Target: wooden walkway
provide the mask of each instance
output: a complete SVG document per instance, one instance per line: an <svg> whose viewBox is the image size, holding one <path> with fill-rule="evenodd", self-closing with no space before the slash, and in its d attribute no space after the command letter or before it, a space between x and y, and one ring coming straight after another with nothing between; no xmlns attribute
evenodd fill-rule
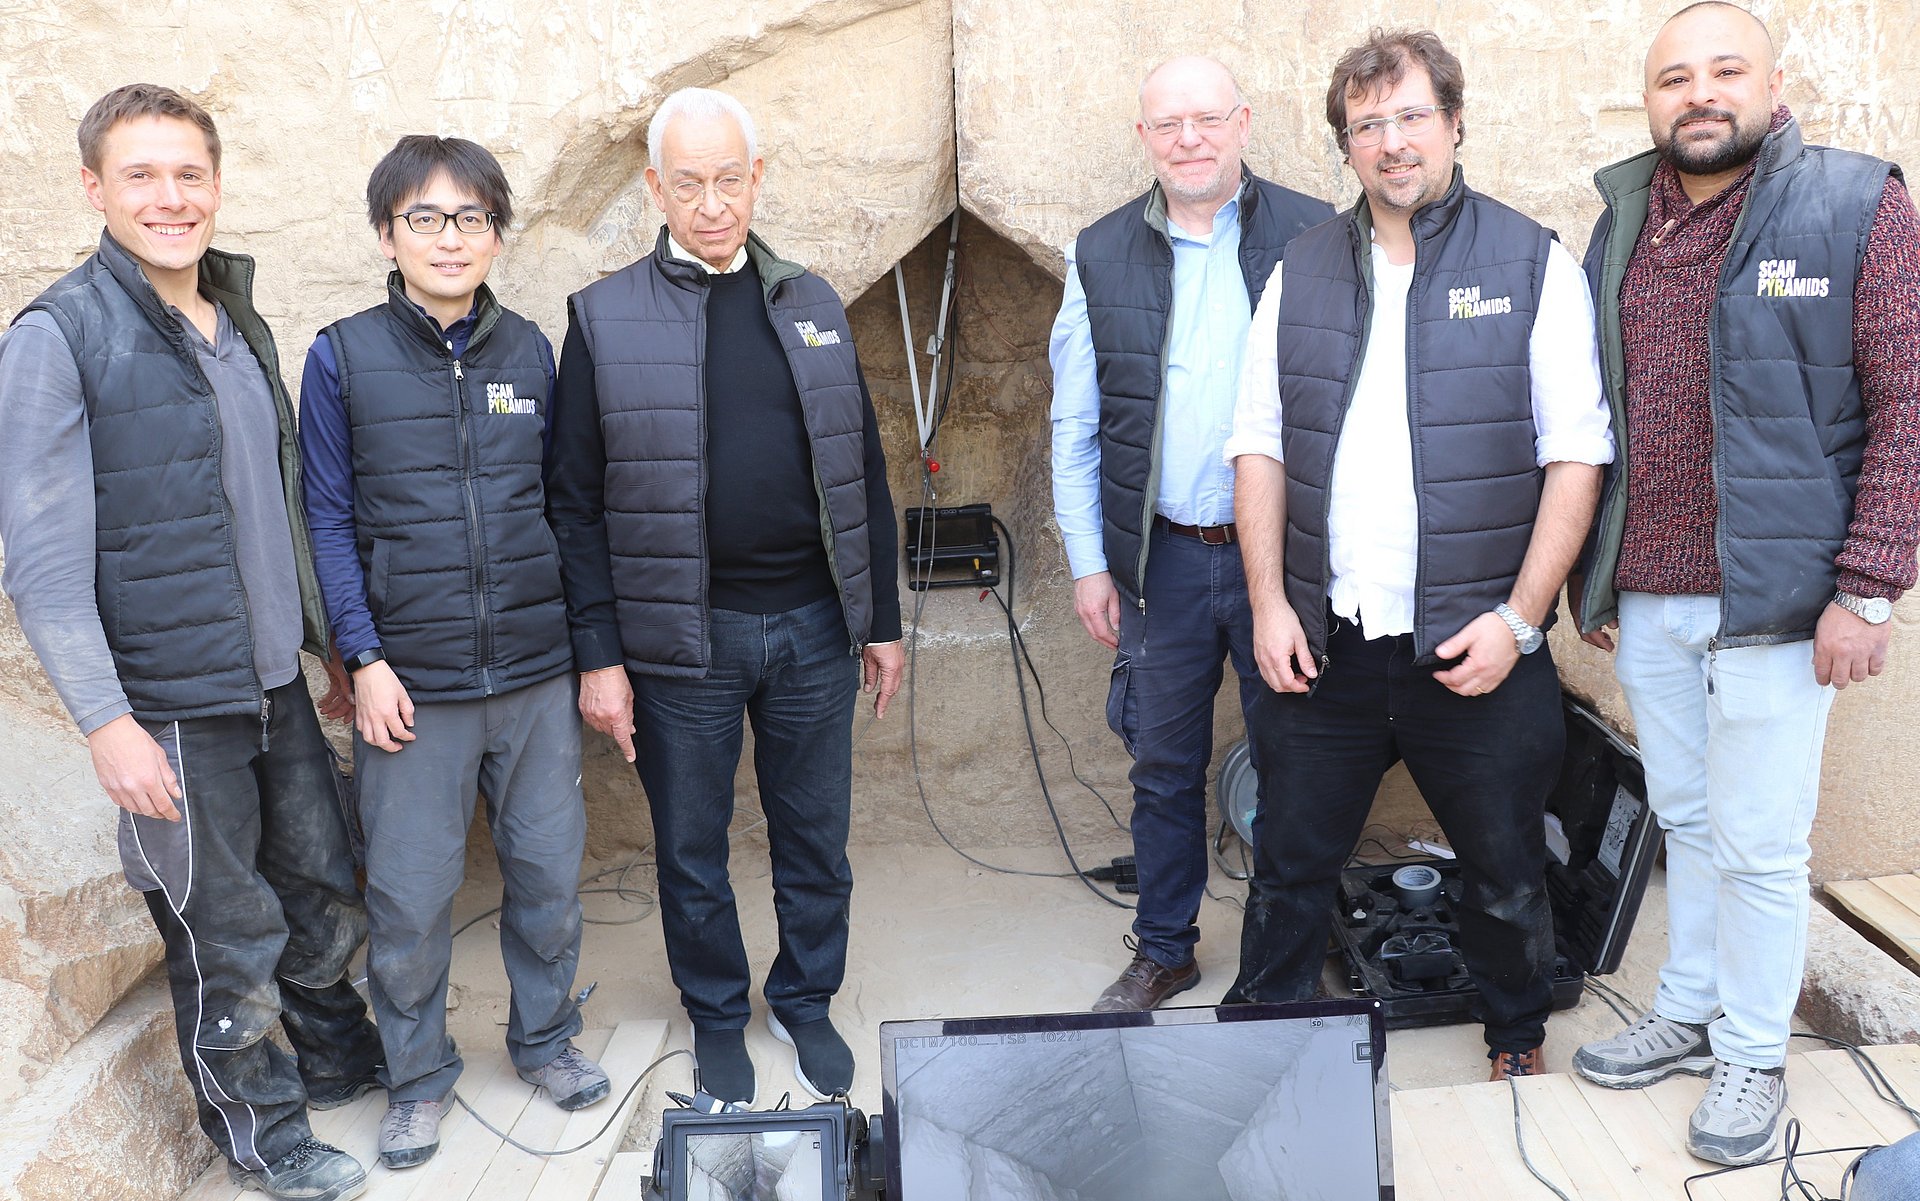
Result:
<svg viewBox="0 0 1920 1201"><path fill-rule="evenodd" d="M425 1165L397 1173L376 1165L376 1141L386 1095L378 1090L341 1109L311 1115L316 1136L343 1148L371 1168L366 1201L585 1201L595 1195L647 1085L627 1097L611 1127L592 1146L573 1154L552 1158L535 1157L504 1144L457 1105L442 1121L440 1151ZM500 1047L490 1055L469 1057L457 1090L490 1121L530 1147L567 1148L587 1139L616 1113L606 1102L570 1114L558 1109L517 1077ZM611 1077L616 1102L627 1091L640 1071L661 1054L668 1032L664 1021L623 1021L615 1030L586 1031L575 1040L582 1051L596 1058ZM244 1192L229 1181L223 1160L218 1160L178 1201L236 1201L261 1194Z"/></svg>
<svg viewBox="0 0 1920 1201"><path fill-rule="evenodd" d="M1920 875L1907 874L1862 880L1828 882L1823 889L1869 928L1867 934L1905 960L1909 966L1920 967Z"/></svg>
<svg viewBox="0 0 1920 1201"><path fill-rule="evenodd" d="M1704 1089L1700 1078L1676 1077L1646 1089L1613 1091L1596 1087L1567 1074L1552 1074L1521 1082L1518 1091L1528 1154L1540 1171L1576 1201L1683 1201L1686 1179L1713 1168L1685 1151L1685 1126ZM1552 1194L1529 1174L1516 1151L1512 1091L1506 1084L1480 1084L1396 1092L1392 1099L1396 1197L1401 1201L1552 1201ZM1788 1112L1802 1124L1798 1171L1830 1196L1838 1196L1838 1178L1855 1153L1820 1156L1808 1154L1821 1149L1888 1143L1915 1132L1915 1124L1896 1107L1875 1097L1866 1079L1844 1050L1827 1050L1789 1056ZM1781 1169L1777 1163L1695 1182L1692 1194L1698 1201L1779 1201ZM1867 1052L1911 1104L1920 1105L1920 1046L1871 1047Z"/></svg>

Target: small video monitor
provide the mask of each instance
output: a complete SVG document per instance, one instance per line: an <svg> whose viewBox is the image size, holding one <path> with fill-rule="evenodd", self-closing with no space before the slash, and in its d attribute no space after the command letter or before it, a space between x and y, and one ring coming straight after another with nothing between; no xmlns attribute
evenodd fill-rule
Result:
<svg viewBox="0 0 1920 1201"><path fill-rule="evenodd" d="M1393 1197L1383 1014L1378 999L1157 1010L1147 1013L1058 1015L884 1023L881 1028L887 1196L892 1201L1307 1201L1386 1201Z"/></svg>
<svg viewBox="0 0 1920 1201"><path fill-rule="evenodd" d="M706 1114L689 1109L670 1109L662 1114L662 1137L656 1153L653 1195L672 1201L848 1201L853 1166L849 1160L857 1114L842 1105L819 1105L804 1109Z"/></svg>

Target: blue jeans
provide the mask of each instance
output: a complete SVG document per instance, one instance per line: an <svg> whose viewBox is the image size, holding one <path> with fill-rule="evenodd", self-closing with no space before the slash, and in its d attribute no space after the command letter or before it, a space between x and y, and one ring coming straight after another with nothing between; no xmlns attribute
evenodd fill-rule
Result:
<svg viewBox="0 0 1920 1201"><path fill-rule="evenodd" d="M1913 1201L1920 1196L1920 1134L1912 1134L1890 1145L1868 1153L1861 1162L1849 1196L1852 1201Z"/></svg>
<svg viewBox="0 0 1920 1201"><path fill-rule="evenodd" d="M850 810L852 717L859 676L838 597L782 613L761 615L714 609L710 617L710 670L701 680L634 675L637 769L649 799L656 840L660 905L670 971L695 1029L742 1029L750 1019L749 972L728 871L728 830L734 809L734 779L742 748L743 716L752 723L755 739L754 764L769 841L780 949L763 986L768 1005L787 1026L823 1018L844 977L852 875L846 852Z"/></svg>
<svg viewBox="0 0 1920 1201"><path fill-rule="evenodd" d="M1213 713L1226 658L1231 658L1238 676L1243 713L1249 713L1261 687L1252 652L1252 620L1241 556L1237 544L1208 545L1191 536L1174 534L1155 521L1145 584L1146 612L1124 605L1107 709L1109 725L1121 737L1134 762L1129 776L1133 786L1132 835L1140 891L1133 929L1143 954L1166 967L1179 969L1192 960L1198 937L1196 921L1207 874L1207 774L1213 746Z"/></svg>
<svg viewBox="0 0 1920 1201"><path fill-rule="evenodd" d="M1802 980L1809 900L1808 865L1826 722L1835 691L1814 682L1811 641L1715 649L1720 598L1708 595L1668 596L1629 592L1620 595L1617 675L1632 712L1647 778L1649 803L1666 832L1669 956L1661 971L1653 1010L1675 1022L1707 1023L1715 1056L1731 1064L1764 1069L1784 1064L1789 1025Z"/></svg>

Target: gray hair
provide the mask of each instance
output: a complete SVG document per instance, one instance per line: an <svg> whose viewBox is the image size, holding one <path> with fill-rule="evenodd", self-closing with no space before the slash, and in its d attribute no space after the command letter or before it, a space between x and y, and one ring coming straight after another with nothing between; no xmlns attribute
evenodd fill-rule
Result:
<svg viewBox="0 0 1920 1201"><path fill-rule="evenodd" d="M752 118L739 100L725 93L712 89L689 87L672 92L655 112L648 125L647 140L649 162L656 172L661 169L661 147L666 127L678 117L713 118L725 116L732 118L744 136L749 162L757 158L757 139Z"/></svg>
<svg viewBox="0 0 1920 1201"><path fill-rule="evenodd" d="M1156 65L1142 78L1137 91L1137 100L1143 114L1145 93L1152 80L1162 69L1177 63L1204 62L1216 68L1225 76L1229 84L1235 105L1241 107L1247 106L1247 100L1231 69L1219 60L1209 55L1184 55L1163 61Z"/></svg>

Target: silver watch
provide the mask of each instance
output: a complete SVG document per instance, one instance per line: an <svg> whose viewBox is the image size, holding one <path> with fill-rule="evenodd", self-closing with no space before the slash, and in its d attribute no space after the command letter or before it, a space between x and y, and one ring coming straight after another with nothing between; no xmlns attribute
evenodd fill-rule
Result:
<svg viewBox="0 0 1920 1201"><path fill-rule="evenodd" d="M1513 634L1519 651L1522 655L1534 653L1544 642L1543 631L1529 623L1507 604L1503 602L1496 605L1494 611L1507 625Z"/></svg>
<svg viewBox="0 0 1920 1201"><path fill-rule="evenodd" d="M1880 597L1864 597L1839 590L1834 597L1832 603L1873 625L1883 624L1891 618L1893 607L1891 601Z"/></svg>

